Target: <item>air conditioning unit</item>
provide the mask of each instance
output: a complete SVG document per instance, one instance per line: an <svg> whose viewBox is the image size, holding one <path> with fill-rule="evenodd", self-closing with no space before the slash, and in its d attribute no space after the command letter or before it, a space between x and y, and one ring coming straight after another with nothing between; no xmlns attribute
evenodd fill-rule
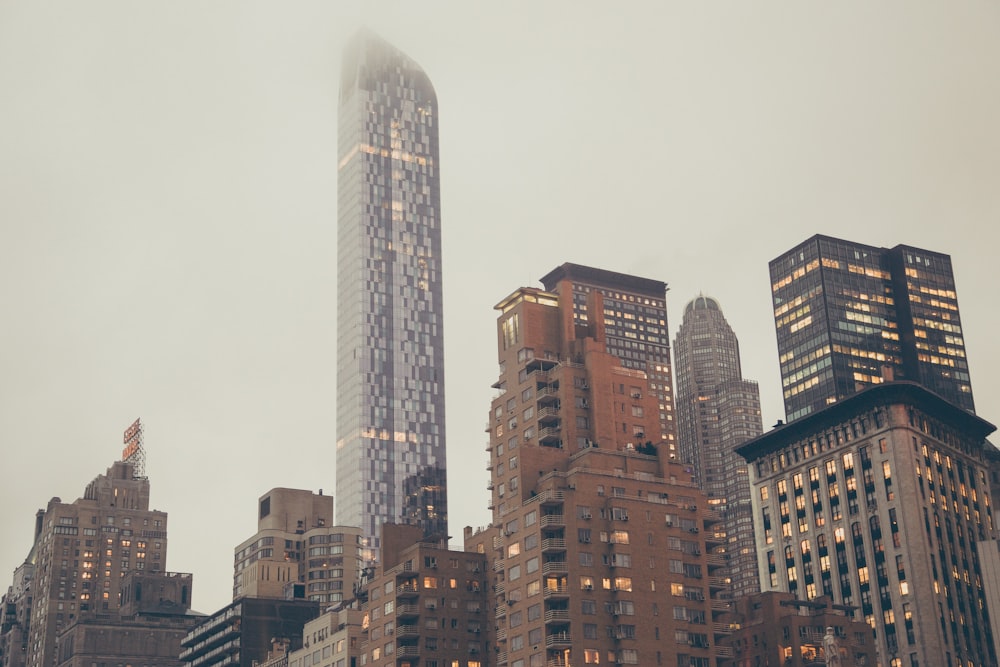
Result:
<svg viewBox="0 0 1000 667"><path fill-rule="evenodd" d="M585 537L580 540L583 543L589 543L591 542L591 538L589 537Z"/></svg>
<svg viewBox="0 0 1000 667"><path fill-rule="evenodd" d="M476 573L480 573L480 569L478 566L474 568L473 572Z"/></svg>
<svg viewBox="0 0 1000 667"><path fill-rule="evenodd" d="M698 533L699 531L700 530L696 527L693 527L688 530L692 533Z"/></svg>
<svg viewBox="0 0 1000 667"><path fill-rule="evenodd" d="M583 586L583 590L590 591L594 590L594 588L592 584L587 584Z"/></svg>
<svg viewBox="0 0 1000 667"><path fill-rule="evenodd" d="M584 519L588 519L586 520L592 519L592 513L590 512L585 512L580 516Z"/></svg>
<svg viewBox="0 0 1000 667"><path fill-rule="evenodd" d="M666 526L669 527L673 527L673 522L669 520L666 521Z"/></svg>
<svg viewBox="0 0 1000 667"><path fill-rule="evenodd" d="M427 605L427 609L432 610L436 610L436 603L431 603Z"/></svg>

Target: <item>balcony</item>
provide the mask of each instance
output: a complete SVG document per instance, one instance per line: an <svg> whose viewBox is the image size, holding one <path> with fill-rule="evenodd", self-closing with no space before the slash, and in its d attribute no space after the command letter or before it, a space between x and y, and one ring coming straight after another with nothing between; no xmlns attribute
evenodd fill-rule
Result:
<svg viewBox="0 0 1000 667"><path fill-rule="evenodd" d="M415 645L398 645L397 643L395 654L397 658L415 658L419 657L419 646Z"/></svg>
<svg viewBox="0 0 1000 667"><path fill-rule="evenodd" d="M563 514L546 514L541 517L540 522L540 528L565 528L565 518Z"/></svg>
<svg viewBox="0 0 1000 667"><path fill-rule="evenodd" d="M536 398L539 406L545 405L549 405L558 401L559 397L558 390L552 387L543 387L545 388L538 389L536 393Z"/></svg>
<svg viewBox="0 0 1000 667"><path fill-rule="evenodd" d="M420 612L419 605L413 604L400 604L396 606L396 615L398 619L415 616L419 616Z"/></svg>
<svg viewBox="0 0 1000 667"><path fill-rule="evenodd" d="M555 658L550 658L545 662L545 667L569 667L569 664L561 657L553 657Z"/></svg>
<svg viewBox="0 0 1000 667"><path fill-rule="evenodd" d="M508 664L508 654L505 650L497 653L497 666L504 665Z"/></svg>
<svg viewBox="0 0 1000 667"><path fill-rule="evenodd" d="M507 614L507 605L506 601L499 601L495 608L495 618L505 618Z"/></svg>
<svg viewBox="0 0 1000 667"><path fill-rule="evenodd" d="M543 564L542 571L543 575L561 575L568 574L568 563L565 561L551 561Z"/></svg>
<svg viewBox="0 0 1000 667"><path fill-rule="evenodd" d="M569 609L553 609L545 612L544 621L547 624L559 624L568 623L570 619Z"/></svg>
<svg viewBox="0 0 1000 667"><path fill-rule="evenodd" d="M505 582L498 582L495 586L494 590L497 595L505 594Z"/></svg>
<svg viewBox="0 0 1000 667"><path fill-rule="evenodd" d="M559 538L548 538L541 541L541 549L542 553L565 552L566 550L566 543L565 539Z"/></svg>
<svg viewBox="0 0 1000 667"><path fill-rule="evenodd" d="M504 571L505 567L505 559L495 559L493 567L494 572L500 572Z"/></svg>
<svg viewBox="0 0 1000 667"><path fill-rule="evenodd" d="M398 639L402 639L419 636L420 630L418 626L414 625L401 625L396 628L395 632Z"/></svg>
<svg viewBox="0 0 1000 667"><path fill-rule="evenodd" d="M546 636L545 641L546 648L548 649L571 648L573 644L569 632L560 632L552 634Z"/></svg>
<svg viewBox="0 0 1000 667"><path fill-rule="evenodd" d="M396 579L399 580L416 579L420 574L413 568L412 563L408 562L398 567L395 573Z"/></svg>
<svg viewBox="0 0 1000 667"><path fill-rule="evenodd" d="M713 648L715 656L723 658L728 658L730 659L734 657L734 651L732 647L728 646L718 646L718 645Z"/></svg>
<svg viewBox="0 0 1000 667"><path fill-rule="evenodd" d="M727 623L719 623L717 622L712 624L713 632L717 635L730 635L732 632L732 627Z"/></svg>
<svg viewBox="0 0 1000 667"><path fill-rule="evenodd" d="M541 492L532 497L530 501L533 502L537 502L543 506L552 505L558 505L563 503L564 499L564 492L562 491L549 489Z"/></svg>
<svg viewBox="0 0 1000 667"><path fill-rule="evenodd" d="M503 641L507 641L507 628L498 628L496 631L496 641L500 642Z"/></svg>
<svg viewBox="0 0 1000 667"><path fill-rule="evenodd" d="M538 429L538 443L545 445L550 445L560 441L560 427L555 426Z"/></svg>
<svg viewBox="0 0 1000 667"><path fill-rule="evenodd" d="M397 597L410 597L419 595L419 590L415 583L408 583L397 586L396 591Z"/></svg>
<svg viewBox="0 0 1000 667"><path fill-rule="evenodd" d="M728 578L716 576L709 576L708 579L709 586L711 590L723 590L729 588L730 584Z"/></svg>
<svg viewBox="0 0 1000 667"><path fill-rule="evenodd" d="M730 601L726 600L718 599L711 599L711 610L714 612L726 612L730 611Z"/></svg>
<svg viewBox="0 0 1000 667"><path fill-rule="evenodd" d="M553 382L553 378L549 371L545 370L534 370L528 374L528 380L534 382L538 385L547 385Z"/></svg>
<svg viewBox="0 0 1000 667"><path fill-rule="evenodd" d="M710 569L715 570L713 569L725 567L727 565L727 561L725 555L721 554L710 554L707 559L707 563Z"/></svg>
<svg viewBox="0 0 1000 667"><path fill-rule="evenodd" d="M556 408L551 406L540 409L537 414L537 418L540 424L552 424L559 421L560 415L560 411Z"/></svg>
<svg viewBox="0 0 1000 667"><path fill-rule="evenodd" d="M543 599L568 599L570 593L567 585L558 585L556 586L545 586L543 589Z"/></svg>

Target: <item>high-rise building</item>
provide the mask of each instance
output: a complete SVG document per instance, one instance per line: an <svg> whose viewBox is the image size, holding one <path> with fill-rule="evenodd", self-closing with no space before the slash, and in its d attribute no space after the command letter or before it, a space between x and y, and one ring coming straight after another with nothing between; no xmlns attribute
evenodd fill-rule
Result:
<svg viewBox="0 0 1000 667"><path fill-rule="evenodd" d="M657 345L666 348L665 320L656 311L663 308L663 284L647 281L651 288L643 291L592 287L581 302L566 281L558 292L521 287L497 305L499 376L488 419L492 522L489 528L466 534L466 550L483 550L489 557L495 595L495 626L488 629L495 647L495 664L561 666L591 664L708 665L728 628L719 618L726 604L712 599L728 589L728 580L722 575L725 542L717 531L718 517L692 479L690 469L670 453L673 442L661 436L660 378L668 373L663 359L655 382L643 368L625 367L618 353L635 352L632 362L647 364L640 330L627 325L642 316L644 325L656 328ZM638 344L611 352L607 321L627 323L615 335ZM635 286L643 279L618 276L618 282Z"/></svg>
<svg viewBox="0 0 1000 667"><path fill-rule="evenodd" d="M487 608L488 600L486 558L483 554L448 549L444 540L422 539L418 527L385 524L382 539L382 560L367 588L367 597L362 607L365 614L358 664L376 667L414 667L426 665L473 667L494 664L486 653L487 627L492 627L493 619ZM289 667L305 667L308 663L296 664L294 655L290 658Z"/></svg>
<svg viewBox="0 0 1000 667"><path fill-rule="evenodd" d="M708 497L709 505L718 510L722 516L728 547L728 571L734 596L739 597L759 591L748 477L745 462L735 452L735 448L763 432L758 384L742 377L738 342L716 299L702 295L687 304L681 325L674 341L677 417L681 461L692 464L696 482Z"/></svg>
<svg viewBox="0 0 1000 667"><path fill-rule="evenodd" d="M50 500L45 510L39 510L35 518L34 543L31 550L34 571L29 586L31 601L25 663L28 667L48 667L68 657L56 655L56 639L61 632L80 618L97 613L113 614L119 611L125 573L135 570L156 574L164 574L167 549L167 513L149 508L150 484L148 478L135 476L133 462L118 461L87 485L82 497L71 503L65 503L57 497Z"/></svg>
<svg viewBox="0 0 1000 667"><path fill-rule="evenodd" d="M979 545L996 538L989 477L995 451L986 438L996 427L915 383L901 381L874 385L812 414L779 426L737 449L750 466L759 570L764 591L786 591L805 601L827 596L838 604L855 608L855 615L874 630L880 665L994 665L998 663L985 602L988 597Z"/></svg>
<svg viewBox="0 0 1000 667"><path fill-rule="evenodd" d="M338 229L337 510L338 524L360 526L372 546L377 546L380 525L385 522L419 524L427 535L447 535L447 516L442 283L437 100L429 78L413 60L373 34L364 31L355 37L343 54L339 104Z"/></svg>
<svg viewBox="0 0 1000 667"><path fill-rule="evenodd" d="M649 390L656 399L655 414L658 427L648 435L651 441L665 444L670 456L677 455L670 348L665 295L668 287L665 282L565 262L541 278L544 288L565 300L570 299L573 306L571 311L572 321L584 327L600 318L603 324L605 350L619 359L622 367L643 372L649 380ZM601 313L595 313L588 306L588 296L592 291L602 295Z"/></svg>
<svg viewBox="0 0 1000 667"><path fill-rule="evenodd" d="M190 667L251 667L266 662L278 644L284 646L286 653L302 648L304 641L304 628L307 623L317 618L321 611L319 602L299 598L291 599L257 598L244 597L237 600L205 619L186 634L181 643L180 659Z"/></svg>
<svg viewBox="0 0 1000 667"><path fill-rule="evenodd" d="M735 629L729 642L738 658L733 665L780 665L784 667L819 667L824 665L857 666L874 666L878 664L869 626L853 617L853 608L833 604L830 599L821 597L810 601L801 600L788 593L768 592L741 597L734 601L734 611L731 621Z"/></svg>
<svg viewBox="0 0 1000 667"><path fill-rule="evenodd" d="M96 665L120 664L127 665L147 664L159 667L183 667L183 663L178 657L181 651L181 642L189 630L202 620L202 616L190 611L192 575L179 573L146 572L142 570L131 570L122 580L122 603L117 612L81 614L58 635L58 667L92 667Z"/></svg>
<svg viewBox="0 0 1000 667"><path fill-rule="evenodd" d="M948 255L903 245L887 249L816 235L770 262L770 275L786 416L791 421L818 410L865 387L894 379L915 381L966 410L975 411L951 261Z"/></svg>
<svg viewBox="0 0 1000 667"><path fill-rule="evenodd" d="M233 600L244 597L265 598L286 598L289 585L298 584L303 591L303 597L326 605L339 603L352 597L354 585L359 581L362 565L361 531L358 527L333 526L334 503L331 496L306 490L274 488L258 499L258 531L235 548Z"/></svg>
<svg viewBox="0 0 1000 667"><path fill-rule="evenodd" d="M23 667L26 663L30 623L32 597L31 582L34 572L34 552L32 551L21 565L15 569L12 583L0 602L0 667Z"/></svg>

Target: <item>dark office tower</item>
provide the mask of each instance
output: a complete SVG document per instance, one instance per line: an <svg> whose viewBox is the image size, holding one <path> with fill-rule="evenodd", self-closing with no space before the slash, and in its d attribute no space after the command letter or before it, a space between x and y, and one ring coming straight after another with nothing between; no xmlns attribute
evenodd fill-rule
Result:
<svg viewBox="0 0 1000 667"><path fill-rule="evenodd" d="M650 390L657 399L657 419L660 433L649 438L665 445L671 458L677 457L676 431L674 416L669 338L665 297L667 286L664 282L565 262L540 279L546 290L559 295L561 299L572 298L572 316L576 325L585 327L593 322L595 314L588 312L588 296L592 291L602 294L603 308L600 318L603 323L606 351L621 360L622 368L641 371L647 375Z"/></svg>
<svg viewBox="0 0 1000 667"><path fill-rule="evenodd" d="M866 387L893 379L915 381L965 410L975 411L950 256L902 245L887 249L816 235L770 262L772 293L786 415L790 421L819 410Z"/></svg>
<svg viewBox="0 0 1000 667"><path fill-rule="evenodd" d="M706 494L710 505L720 511L725 527L733 596L739 597L759 591L746 462L735 453L735 447L763 433L758 385L742 378L738 342L717 301L701 295L686 305L682 323L674 342L679 446L682 460L692 463L695 480Z"/></svg>
<svg viewBox="0 0 1000 667"><path fill-rule="evenodd" d="M344 53L339 100L338 255L337 523L360 526L372 546L377 546L380 524L387 522L420 525L427 536L447 534L447 522L441 250L437 101L431 81L415 62L373 34L363 31L352 40Z"/></svg>

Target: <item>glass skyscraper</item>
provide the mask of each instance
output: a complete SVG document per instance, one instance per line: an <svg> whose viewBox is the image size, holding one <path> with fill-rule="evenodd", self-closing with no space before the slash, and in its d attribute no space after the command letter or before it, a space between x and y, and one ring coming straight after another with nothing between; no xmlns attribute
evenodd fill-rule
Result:
<svg viewBox="0 0 1000 667"><path fill-rule="evenodd" d="M869 386L894 379L915 381L965 410L975 411L951 261L949 255L902 245L887 249L816 235L770 262L770 275L786 416L790 421L816 411Z"/></svg>
<svg viewBox="0 0 1000 667"><path fill-rule="evenodd" d="M758 384L742 377L738 340L715 299L701 295L687 304L681 325L674 342L679 446L682 460L691 463L695 480L708 497L709 504L719 511L724 521L727 545L727 566L733 595L738 597L759 591L749 483L745 461L735 453L735 448L763 433Z"/></svg>
<svg viewBox="0 0 1000 667"><path fill-rule="evenodd" d="M338 340L336 502L337 524L360 526L371 546L377 546L380 524L387 522L421 525L426 535L447 535L446 464L438 127L436 94L428 77L412 59L366 30L355 37L345 50L340 81L338 144Z"/></svg>

